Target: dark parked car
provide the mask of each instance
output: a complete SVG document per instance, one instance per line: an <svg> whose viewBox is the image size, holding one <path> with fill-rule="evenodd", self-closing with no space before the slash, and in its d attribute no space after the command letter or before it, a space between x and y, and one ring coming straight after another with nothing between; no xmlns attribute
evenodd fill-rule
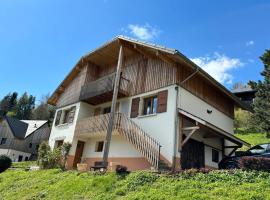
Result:
<svg viewBox="0 0 270 200"><path fill-rule="evenodd" d="M219 165L219 169L230 169L239 168L239 161L243 156L258 157L270 158L270 143L266 143L264 144L259 144L253 147L246 151L239 151L235 153L235 156L229 157L227 157L220 161Z"/></svg>

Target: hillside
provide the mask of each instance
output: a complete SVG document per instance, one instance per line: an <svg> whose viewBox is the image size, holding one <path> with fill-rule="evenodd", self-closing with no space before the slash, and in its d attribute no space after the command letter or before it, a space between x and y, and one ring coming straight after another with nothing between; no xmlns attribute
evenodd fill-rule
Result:
<svg viewBox="0 0 270 200"><path fill-rule="evenodd" d="M246 141L252 145L253 146L257 144L265 143L269 142L270 144L270 138L268 138L267 139L266 134L260 133L251 133L247 134L236 134L234 135ZM248 148L246 147L242 147L242 150L246 150Z"/></svg>
<svg viewBox="0 0 270 200"><path fill-rule="evenodd" d="M134 199L167 199L246 199L270 199L270 177L269 173L247 172L237 171L233 173L217 171L208 174L187 172L176 176L155 174L148 172L140 172L132 173L126 176L120 176L113 173L108 173L104 175L90 173L79 173L75 171L69 171L63 172L58 169L34 171L28 172L21 169L19 170L8 170L0 175L0 198L5 200L16 199L24 200L33 199L89 199L93 200L98 199Z"/></svg>
<svg viewBox="0 0 270 200"><path fill-rule="evenodd" d="M126 199L138 200L143 199L161 200L174 199L197 199L201 200L216 199L228 200L235 199L252 199L261 200L270 199L270 174L259 172L244 172L239 170L234 172L222 171L213 171L207 174L199 173L195 173L191 171L176 175L161 175L148 172L138 172L132 173L126 176L120 176L113 173L108 173L104 175L93 173L79 173L75 171L62 171L58 169L34 171L25 171L26 168L33 163L29 162L13 163L13 165L16 169L8 170L0 175L0 200L23 200L46 199L50 200L69 199L89 199L93 200ZM237 136L253 144L263 143L269 141L264 134L238 134Z"/></svg>

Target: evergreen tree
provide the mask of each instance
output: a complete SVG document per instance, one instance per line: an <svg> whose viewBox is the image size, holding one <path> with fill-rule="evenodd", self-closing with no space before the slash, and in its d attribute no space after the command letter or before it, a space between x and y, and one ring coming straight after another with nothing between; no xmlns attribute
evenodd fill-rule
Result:
<svg viewBox="0 0 270 200"><path fill-rule="evenodd" d="M32 110L34 109L35 105L35 97L31 95L29 95L25 92L20 98L18 101L16 108L16 118L21 119L27 120L31 118Z"/></svg>
<svg viewBox="0 0 270 200"><path fill-rule="evenodd" d="M254 119L260 129L266 132L268 137L270 137L270 49L265 51L265 52L260 58L264 65L264 69L261 73L262 77L263 75L263 80L261 81L259 80L258 82L250 81L249 84L252 88L257 90L256 96L254 100L253 107L254 105Z"/></svg>
<svg viewBox="0 0 270 200"><path fill-rule="evenodd" d="M7 112L12 111L15 107L17 103L17 98L18 94L17 92L13 92L11 95L10 93L5 96L4 97L1 101L0 104L0 110L6 111Z"/></svg>

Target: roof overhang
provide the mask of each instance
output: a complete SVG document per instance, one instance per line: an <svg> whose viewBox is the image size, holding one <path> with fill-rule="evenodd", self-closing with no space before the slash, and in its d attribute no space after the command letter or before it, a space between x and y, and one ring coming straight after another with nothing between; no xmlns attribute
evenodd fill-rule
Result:
<svg viewBox="0 0 270 200"><path fill-rule="evenodd" d="M226 88L212 77L206 72L193 62L177 50L171 48L167 48L163 46L141 41L124 36L120 35L111 40L107 42L99 48L95 49L82 57L80 59L74 67L54 92L47 102L50 104L55 105L59 97L64 91L67 86L75 77L88 62L92 63L99 66L107 65L114 62L117 63L119 49L122 44L125 48L125 56L129 55L131 51L136 52L143 53L144 55L155 56L159 57L166 62L183 63L197 71L200 74L207 79L228 97L235 102L235 105L245 110L252 111L250 107L246 105ZM104 59L105 56L108 59Z"/></svg>
<svg viewBox="0 0 270 200"><path fill-rule="evenodd" d="M183 115L195 121L204 126L209 128L222 137L234 143L238 144L242 146L243 145L250 147L250 144L243 140L237 137L230 133L223 130L208 122L188 112L181 109L178 109L178 112Z"/></svg>

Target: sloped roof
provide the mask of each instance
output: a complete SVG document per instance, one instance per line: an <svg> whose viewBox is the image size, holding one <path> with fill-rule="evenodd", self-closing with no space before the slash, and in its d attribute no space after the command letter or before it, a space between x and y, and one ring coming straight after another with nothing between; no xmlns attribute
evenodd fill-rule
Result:
<svg viewBox="0 0 270 200"><path fill-rule="evenodd" d="M15 118L7 116L3 117L5 118L14 136L15 137L19 139L23 139L25 138L45 124L48 122L45 120L19 120Z"/></svg>
<svg viewBox="0 0 270 200"><path fill-rule="evenodd" d="M75 77L80 71L80 67L84 66L85 61L92 61L94 60L101 63L106 64L105 62L108 62L108 60L117 60L118 56L118 51L120 44L124 42L130 45L137 45L146 49L150 50L154 50L161 54L164 54L176 62L185 62L188 66L193 68L199 72L203 76L211 82L211 84L215 85L218 89L235 102L236 105L247 110L251 109L244 104L233 94L225 87L217 81L211 76L197 65L177 50L172 48L168 48L164 46L158 45L152 43L146 42L128 37L119 35L98 48L95 49L82 57L66 77L61 83L51 96L48 101L49 104L55 105L59 96L64 92L65 88ZM103 54L109 59L104 59L104 56L100 56ZM110 50L111 55L107 56Z"/></svg>
<svg viewBox="0 0 270 200"><path fill-rule="evenodd" d="M24 139L25 137L26 132L28 127L28 124L15 118L11 117L5 116L6 121L7 121L10 128L14 136L15 137L19 139Z"/></svg>
<svg viewBox="0 0 270 200"><path fill-rule="evenodd" d="M32 133L36 130L40 128L42 126L48 122L45 120L20 120L23 122L28 124L28 126L25 136L26 137Z"/></svg>
<svg viewBox="0 0 270 200"><path fill-rule="evenodd" d="M236 88L230 91L233 93L239 93L252 92L256 92L257 90L256 89L252 89L249 85L244 85L246 86Z"/></svg>

